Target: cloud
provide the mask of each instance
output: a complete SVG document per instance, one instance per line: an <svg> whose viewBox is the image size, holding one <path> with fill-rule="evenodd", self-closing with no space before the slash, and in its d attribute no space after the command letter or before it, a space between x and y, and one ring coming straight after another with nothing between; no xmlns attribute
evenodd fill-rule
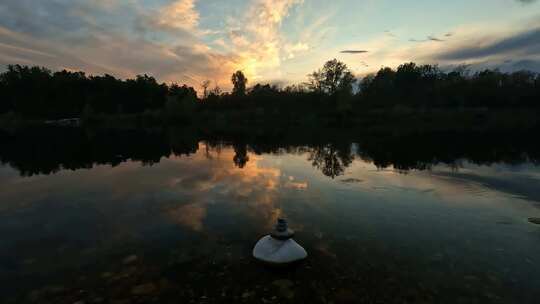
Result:
<svg viewBox="0 0 540 304"><path fill-rule="evenodd" d="M284 51L285 51L287 55L286 57L287 59L291 59L295 57L297 53L307 51L311 48L310 47L307 43L301 42L299 42L295 44L286 44L284 47Z"/></svg>
<svg viewBox="0 0 540 304"><path fill-rule="evenodd" d="M105 73L113 73L113 70L103 65L82 59L78 56L71 54L70 52L59 47L54 43L38 39L31 35L15 32L0 26L0 64L4 65L17 63L31 65L37 64L44 65L51 68L74 69L83 69L88 72Z"/></svg>
<svg viewBox="0 0 540 304"><path fill-rule="evenodd" d="M294 6L302 4L304 0L254 0L237 16L223 16L225 25L219 30L201 28L201 16L197 9L198 0L174 0L162 5L155 2L102 0L93 2L74 0L68 2L56 1L47 4L30 0L7 0L0 3L0 65L16 63L44 65L52 69L80 69L92 74L108 73L124 78L147 73L162 81L186 83L196 87L204 79L213 80L225 89L229 88L230 74L236 70L243 70L252 81L281 78L280 71L282 61L291 59L311 48L307 41L287 39L281 31L281 26Z"/></svg>
<svg viewBox="0 0 540 304"><path fill-rule="evenodd" d="M235 19L229 19L228 26L228 39L230 43L229 51L237 55L240 59L239 67L247 74L249 78L256 81L265 78L279 77L278 69L281 65L282 60L286 58L293 58L296 53L308 50L309 46L300 40L294 43L289 42L282 34L280 30L283 21L289 14L291 9L296 5L302 4L304 0L255 0L248 8L246 13L243 18Z"/></svg>
<svg viewBox="0 0 540 304"><path fill-rule="evenodd" d="M196 9L194 0L186 0L174 1L163 7L144 7L137 1L122 2L105 0L91 2L76 0L67 2L55 1L48 2L25 0L7 0L0 3L0 65L14 64L41 65L53 69L83 70L92 74L108 73L123 78L132 77L138 74L148 73L161 81L185 83L197 87L202 79L210 78L217 81L228 81L230 75L238 63L236 55L219 53L206 45L202 39L207 33L199 28L199 15Z"/></svg>
<svg viewBox="0 0 540 304"><path fill-rule="evenodd" d="M439 47L432 45L426 49L422 50L416 50L416 55L419 61L429 63L439 63L443 68L467 64L471 70L492 69L499 69L505 72L511 72L521 70L528 70L540 72L540 26L536 23L525 28L517 29L510 31L504 31L501 29L487 30L477 29L473 31L460 30L458 36ZM408 54L415 52L411 49Z"/></svg>
<svg viewBox="0 0 540 304"><path fill-rule="evenodd" d="M138 17L139 26L142 31L148 31L153 32L162 30L174 35L183 34L190 34L194 35L202 33L198 28L199 25L200 15L195 6L197 0L176 0L162 7L141 13Z"/></svg>
<svg viewBox="0 0 540 304"><path fill-rule="evenodd" d="M197 45L182 45L168 46L142 39L110 33L90 34L83 46L75 46L70 48L56 45L42 41L34 41L33 37L19 34L0 28L0 41L6 41L11 35L18 39L11 39L13 44L0 43L0 64L5 65L13 63L34 64L44 65L50 68L59 69L83 70L90 73L97 74L108 73L120 77L132 77L137 74L147 73L157 77L162 81L183 82L196 86L205 75L212 75L217 78L226 78L234 65L234 57L222 55L208 51Z"/></svg>
<svg viewBox="0 0 540 304"><path fill-rule="evenodd" d="M431 35L427 37L428 40L438 42L442 42L446 41L444 40L432 35Z"/></svg>
<svg viewBox="0 0 540 304"><path fill-rule="evenodd" d="M437 37L433 35L430 35L425 38L427 39L418 39L412 38L408 40L411 42L427 42L431 41L438 42L443 42L446 40ZM452 35L450 34L446 34L445 37L449 37Z"/></svg>
<svg viewBox="0 0 540 304"><path fill-rule="evenodd" d="M178 0L164 7L160 11L160 15L159 24L173 28L194 29L198 26L200 17L198 12L195 9L195 0Z"/></svg>
<svg viewBox="0 0 540 304"><path fill-rule="evenodd" d="M368 53L368 51L366 50L342 50L344 51L340 51L340 53L349 54L359 54Z"/></svg>
<svg viewBox="0 0 540 304"><path fill-rule="evenodd" d="M276 80L303 81L306 73L318 66L332 54L349 63L352 68L366 70L367 64L374 69L383 65L395 66L406 61L412 61L449 65L463 63L504 64L508 68L538 61L538 27L531 26L521 33L509 33L513 25L499 26L493 22L480 29L471 29L471 24L412 41L421 43L405 43L400 37L407 34L406 29L394 29L386 31L368 41L339 45L331 42L344 33L331 23L339 13L328 6L322 13L319 6L303 0L246 0L223 14L223 3L218 5L195 0L166 0L154 1L132 0L121 1L113 0L56 0L46 1L24 0L2 0L0 4L0 65L17 63L42 65L54 69L83 70L92 74L107 73L124 78L144 73L151 74L161 81L185 83L197 87L202 80L208 79L216 82L226 90L230 88L230 74L236 70L243 70L252 83ZM361 54L365 62L353 61L354 54ZM512 63L503 61L514 58ZM216 11L209 12L209 7Z"/></svg>
<svg viewBox="0 0 540 304"><path fill-rule="evenodd" d="M540 72L540 24L537 19L526 19L516 23L507 23L496 25L492 23L482 23L462 25L461 27L449 28L445 33L443 37L452 36L443 42L434 40L423 40L419 43L405 43L382 33L380 35L356 45L345 45L340 47L344 49L370 49L369 53L361 57L369 67L369 69L357 61L353 62L347 62L347 58L342 59L354 70L359 72L359 76L375 72L382 67L390 67L394 68L406 62L415 62L419 64L437 64L444 69L449 69L462 65L467 65L473 72L487 68L510 72L521 70L528 70ZM432 38L441 38L443 34L430 37Z"/></svg>
<svg viewBox="0 0 540 304"><path fill-rule="evenodd" d="M525 31L519 32L509 36L497 38L485 37L477 41L473 44L460 46L442 53L437 58L444 60L471 60L493 56L506 55L535 55L540 54L540 27Z"/></svg>
<svg viewBox="0 0 540 304"><path fill-rule="evenodd" d="M524 59L526 60L519 60L515 62L511 61L505 62L506 66L503 67L503 70L531 70L540 72L540 60Z"/></svg>

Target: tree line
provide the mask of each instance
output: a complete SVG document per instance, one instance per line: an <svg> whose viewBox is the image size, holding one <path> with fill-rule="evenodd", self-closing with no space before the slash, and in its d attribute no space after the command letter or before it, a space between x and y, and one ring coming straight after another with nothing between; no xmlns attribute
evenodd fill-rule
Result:
<svg viewBox="0 0 540 304"><path fill-rule="evenodd" d="M357 79L349 68L343 63L335 59L326 62L322 68L309 74L305 83L283 87L269 84L256 84L250 87L246 76L239 70L230 77L233 85L232 92L224 92L218 87L210 88L210 81L201 84L202 94L198 95L194 88L184 85L159 83L154 77L140 74L133 79L122 80L110 75L88 76L83 72L61 71L53 72L43 67L14 65L8 66L6 71L0 74L0 114L9 113L18 117L38 119L54 119L74 117L88 117L94 115L115 115L149 113L162 119L187 122L198 115L202 119L221 120L263 118L296 120L300 117L304 120L316 121L326 117L337 121L344 120L372 109L404 107L408 109L445 108L540 108L540 74L528 71L506 73L489 69L472 73L464 66L446 72L435 65L402 64L396 69L382 68L376 73Z"/></svg>
<svg viewBox="0 0 540 304"><path fill-rule="evenodd" d="M96 76L88 76L83 72L73 72L65 70L54 72L42 67L32 67L17 65L10 65L4 73L0 74L0 113L12 112L23 117L56 119L57 118L80 117L85 111L90 112L110 114L125 114L156 110L164 108L169 100L196 100L196 91L192 88L185 85L181 86L175 84L169 85L157 82L155 78L147 75L139 75L133 79L121 80L110 75Z"/></svg>

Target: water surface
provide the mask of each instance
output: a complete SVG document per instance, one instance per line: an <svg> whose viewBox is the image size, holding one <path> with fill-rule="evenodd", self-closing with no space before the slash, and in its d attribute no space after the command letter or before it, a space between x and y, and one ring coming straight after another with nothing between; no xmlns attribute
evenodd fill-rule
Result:
<svg viewBox="0 0 540 304"><path fill-rule="evenodd" d="M63 150L54 144L23 150L12 142L3 153L0 171L0 278L2 303L75 303L146 303L150 301L165 303L191 302L202 303L229 302L282 303L291 301L321 303L409 303L427 302L450 303L535 303L540 295L540 226L529 222L527 218L540 217L540 169L533 159L519 151L513 159L502 153L485 153L486 157L443 157L432 151L413 154L402 151L369 148L381 146L355 142L304 144L264 144L186 139L164 148L155 137L138 137L149 154L125 144L92 145L72 141ZM272 269L259 264L250 257L254 242L269 231L278 217L286 217L297 234L296 239L310 254L308 259L292 268Z"/></svg>

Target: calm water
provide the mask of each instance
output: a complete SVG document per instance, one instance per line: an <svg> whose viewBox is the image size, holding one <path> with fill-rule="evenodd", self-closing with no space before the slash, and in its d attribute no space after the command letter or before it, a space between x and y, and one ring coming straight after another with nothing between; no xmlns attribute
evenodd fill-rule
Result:
<svg viewBox="0 0 540 304"><path fill-rule="evenodd" d="M139 146L155 153L134 152L133 143L108 140L98 145L71 140L69 146L60 149L56 141L48 137L49 144L22 149L18 137L5 144L0 170L0 303L149 303L204 303L227 302L281 303L294 302L335 303L537 303L540 296L540 226L528 222L529 217L540 217L540 168L519 150L516 158L494 157L494 150L485 153L486 161L481 158L445 158L433 151L429 162L408 152L382 149L367 153L362 143L261 145L215 141L177 140L164 149L154 137L142 138ZM305 262L288 269L267 268L250 258L254 242L271 229L277 217L286 217L297 232L296 240L306 248L310 256Z"/></svg>

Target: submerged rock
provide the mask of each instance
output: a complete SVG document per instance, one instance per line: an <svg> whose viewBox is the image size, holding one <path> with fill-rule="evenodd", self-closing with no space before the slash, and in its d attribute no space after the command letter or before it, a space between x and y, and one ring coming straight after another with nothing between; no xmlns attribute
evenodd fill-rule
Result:
<svg viewBox="0 0 540 304"><path fill-rule="evenodd" d="M292 280L284 279L280 279L272 282L272 284L279 288L291 288L293 285L294 287L294 282L290 281Z"/></svg>
<svg viewBox="0 0 540 304"><path fill-rule="evenodd" d="M156 285L152 283L145 283L147 284L142 284L134 287L132 288L131 293L134 295L148 295L153 293L158 290L157 289Z"/></svg>
<svg viewBox="0 0 540 304"><path fill-rule="evenodd" d="M125 266L126 265L134 263L138 261L138 256L136 255L131 255L126 257L125 257L122 262Z"/></svg>
<svg viewBox="0 0 540 304"><path fill-rule="evenodd" d="M284 219L279 219L275 229L272 234L264 237L258 241L253 250L253 256L257 259L270 264L287 264L302 260L307 257L307 253L303 247L302 247L292 239L294 232L287 227L287 223Z"/></svg>
<svg viewBox="0 0 540 304"><path fill-rule="evenodd" d="M353 183L362 183L363 181L363 180L355 178L350 178L346 179L342 179L341 182L344 183L350 184Z"/></svg>
<svg viewBox="0 0 540 304"><path fill-rule="evenodd" d="M291 299L295 297L295 293L293 289L294 284L292 281L285 279L281 279L279 280L273 281L272 284L277 287L280 295L281 296L287 299Z"/></svg>
<svg viewBox="0 0 540 304"><path fill-rule="evenodd" d="M530 218L528 219L530 223L536 224L540 225L540 218Z"/></svg>

